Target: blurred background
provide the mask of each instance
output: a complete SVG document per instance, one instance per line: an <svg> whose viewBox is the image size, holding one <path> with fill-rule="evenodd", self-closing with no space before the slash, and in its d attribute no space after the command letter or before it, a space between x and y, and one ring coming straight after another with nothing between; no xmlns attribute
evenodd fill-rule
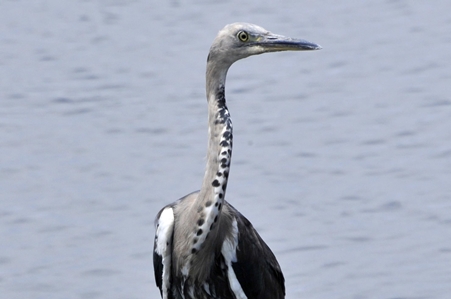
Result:
<svg viewBox="0 0 451 299"><path fill-rule="evenodd" d="M204 74L209 47L217 32L226 24L238 21L253 22L275 33L307 39L324 47L321 51L266 54L240 61L229 70L226 93L234 125L234 150L227 199L249 218L276 255L286 276L287 298L337 299L446 299L451 291L451 5L449 1L331 1L156 1L134 0L17 1L0 1L0 295L4 299L35 298L57 299L66 298L160 298L153 277L152 254L155 215L161 207L200 187L204 171L207 140Z"/></svg>

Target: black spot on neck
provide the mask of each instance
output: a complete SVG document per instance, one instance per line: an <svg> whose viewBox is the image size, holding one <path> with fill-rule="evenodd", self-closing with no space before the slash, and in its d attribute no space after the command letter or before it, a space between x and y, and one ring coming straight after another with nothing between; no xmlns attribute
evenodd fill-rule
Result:
<svg viewBox="0 0 451 299"><path fill-rule="evenodd" d="M215 187L219 187L220 185L219 181L216 179L212 182L212 186Z"/></svg>

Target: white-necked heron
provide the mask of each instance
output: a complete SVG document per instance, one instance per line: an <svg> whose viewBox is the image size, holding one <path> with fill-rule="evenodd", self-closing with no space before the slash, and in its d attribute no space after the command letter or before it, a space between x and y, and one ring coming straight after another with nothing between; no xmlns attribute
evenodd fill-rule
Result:
<svg viewBox="0 0 451 299"><path fill-rule="evenodd" d="M156 230L154 253L155 280L163 299L208 299L212 298L229 299L279 299L285 297L284 277L275 256L247 219L225 200L225 195L231 161L232 147L232 124L225 98L225 82L228 69L237 60L250 56L269 52L313 50L322 49L319 45L299 39L290 38L274 34L256 25L245 23L234 23L227 26L220 31L211 46L207 61L206 80L206 91L208 106L208 128L209 134L206 171L200 191L192 193L163 208L158 214L155 222Z"/></svg>

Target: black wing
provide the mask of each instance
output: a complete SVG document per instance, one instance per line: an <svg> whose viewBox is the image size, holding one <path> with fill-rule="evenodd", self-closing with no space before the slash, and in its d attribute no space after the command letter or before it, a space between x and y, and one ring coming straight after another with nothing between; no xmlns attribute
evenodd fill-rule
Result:
<svg viewBox="0 0 451 299"><path fill-rule="evenodd" d="M233 269L240 284L248 299L281 299L285 298L285 292L284 277L280 267L274 255L268 246L262 239L252 225L249 220L232 207L235 211L237 220L239 236L237 252L237 262L232 264Z"/></svg>

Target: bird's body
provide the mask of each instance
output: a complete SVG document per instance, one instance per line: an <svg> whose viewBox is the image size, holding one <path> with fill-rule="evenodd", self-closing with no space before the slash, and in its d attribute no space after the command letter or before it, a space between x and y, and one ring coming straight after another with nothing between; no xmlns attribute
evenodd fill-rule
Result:
<svg viewBox="0 0 451 299"><path fill-rule="evenodd" d="M292 50L310 50L321 49L318 45L301 40L288 38L273 34L256 25L244 23L234 23L221 30L212 45L207 61L207 78L206 87L208 106L209 138L206 171L200 191L192 193L165 207L157 214L154 258L155 278L163 299L280 299L285 297L284 277L275 256L258 234L249 221L224 199L229 172L232 150L232 124L225 100L225 82L228 69L235 61L253 55L269 52Z"/></svg>

